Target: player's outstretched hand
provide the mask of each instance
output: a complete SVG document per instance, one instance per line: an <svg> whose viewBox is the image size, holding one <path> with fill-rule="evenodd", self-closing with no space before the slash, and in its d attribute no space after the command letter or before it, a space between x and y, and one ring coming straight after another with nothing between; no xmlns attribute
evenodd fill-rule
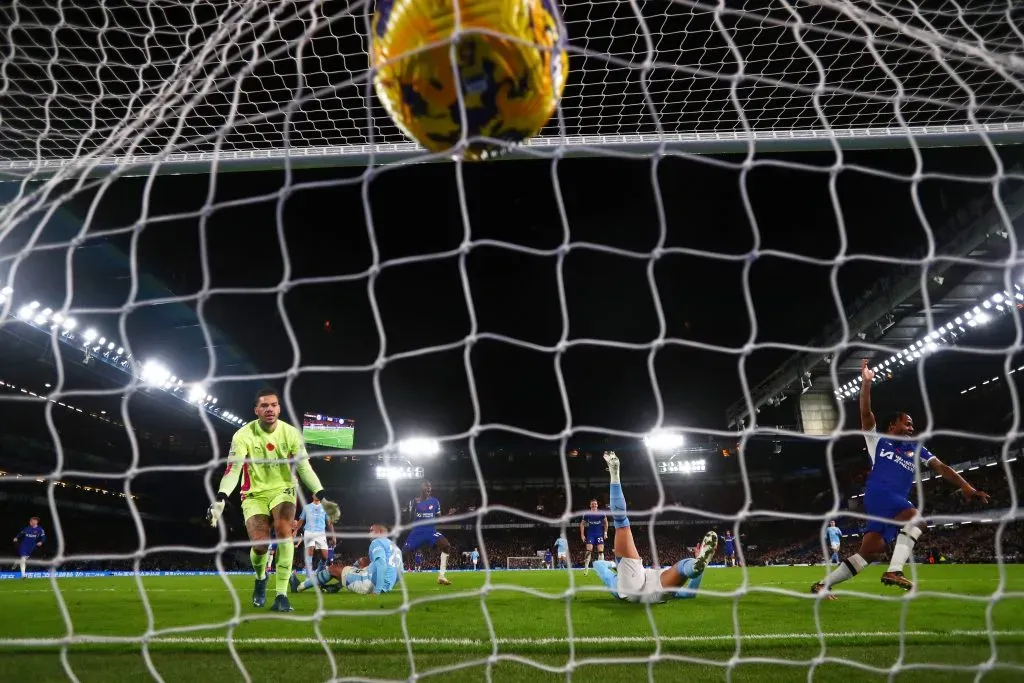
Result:
<svg viewBox="0 0 1024 683"><path fill-rule="evenodd" d="M225 501L218 500L211 504L207 512L206 517L207 523L212 527L216 527L218 521L223 514L225 507Z"/></svg>
<svg viewBox="0 0 1024 683"><path fill-rule="evenodd" d="M961 489L961 492L965 499L969 501L973 499L977 499L984 503L988 503L990 500L990 496L986 492L978 490L969 485Z"/></svg>
<svg viewBox="0 0 1024 683"><path fill-rule="evenodd" d="M864 383L868 383L872 381L876 373L869 367L869 363L868 359L862 359L861 372L862 379Z"/></svg>

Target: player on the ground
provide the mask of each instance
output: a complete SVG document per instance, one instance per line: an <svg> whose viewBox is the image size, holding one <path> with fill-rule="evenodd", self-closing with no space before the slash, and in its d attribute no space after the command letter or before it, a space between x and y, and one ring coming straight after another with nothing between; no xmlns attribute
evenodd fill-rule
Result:
<svg viewBox="0 0 1024 683"><path fill-rule="evenodd" d="M620 481L620 463L614 452L604 452L604 458L607 463L610 477L610 494L609 499L615 530L613 551L616 562L599 561L595 563L595 569L602 581L612 592L615 597L631 602L653 603L662 602L670 598L690 598L695 596L708 561L714 554L717 547L718 538L714 531L708 531L697 548L696 557L684 559L672 566L662 569L645 569L635 545L626 511L626 504Z"/></svg>
<svg viewBox="0 0 1024 683"><path fill-rule="evenodd" d="M569 568L570 566L568 555L569 551L569 544L563 533L556 540L555 546L556 552L556 563L559 568Z"/></svg>
<svg viewBox="0 0 1024 683"><path fill-rule="evenodd" d="M276 390L267 388L258 391L254 404L256 419L239 429L233 436L226 469L220 484L216 500L208 509L207 520L214 527L222 515L228 498L241 479L241 505L249 538L253 545L249 556L256 575L252 597L253 606L260 608L266 604L266 570L268 545L271 527L277 532L278 542L276 556L277 563L276 584L277 595L270 609L282 612L292 611L287 595L295 548L291 541L296 503L296 487L289 460L294 458L298 477L324 506L330 517L335 518L339 513L337 505L326 500L323 488L311 465L299 430L280 419L280 405Z"/></svg>
<svg viewBox="0 0 1024 683"><path fill-rule="evenodd" d="M37 517L32 517L27 525L14 537L13 541L18 547L17 552L19 558L21 579L26 577L27 560L36 549L44 544L46 539L46 534L43 528L39 525L40 519Z"/></svg>
<svg viewBox="0 0 1024 683"><path fill-rule="evenodd" d="M314 494L311 503L304 506L297 521L296 536L302 531L302 537L306 552L306 572L310 577L315 570L321 569L328 561L328 550L329 546L328 533L333 540L334 532L334 526L320 502ZM319 553L319 560L314 565L314 557Z"/></svg>
<svg viewBox="0 0 1024 683"><path fill-rule="evenodd" d="M597 499L592 499L589 505L590 511L584 514L580 524L580 531L581 539L585 545L584 575L588 575L595 546L600 560L604 560L604 541L607 536L608 526L607 517L599 511L599 504Z"/></svg>
<svg viewBox="0 0 1024 683"><path fill-rule="evenodd" d="M447 562L451 547L449 541L438 531L433 523L415 526L410 533L402 547L403 554L419 550L424 547L437 547L440 553L439 571L437 583L443 585L450 585L450 581L446 578ZM430 481L424 481L421 486L421 495L415 501L413 512L414 520L434 520L440 517L440 503L438 499L432 496L432 487Z"/></svg>
<svg viewBox="0 0 1024 683"><path fill-rule="evenodd" d="M401 550L388 538L388 529L380 524L375 524L370 527L370 539L369 558L361 558L355 566L342 566L338 564L332 564L317 571L314 576L300 583L297 576L293 575L290 580L292 592L302 592L318 585L325 586L333 580L339 581L347 591L362 594L380 594L390 592L398 582L403 571L403 558Z"/></svg>
<svg viewBox="0 0 1024 683"><path fill-rule="evenodd" d="M470 554L470 558L472 565L473 570L476 571L478 568L478 563L480 558L480 554L475 546L473 550Z"/></svg>
<svg viewBox="0 0 1024 683"><path fill-rule="evenodd" d="M735 544L735 540L732 534L731 530L726 530L722 539L724 543L724 552L725 564L727 567L736 566Z"/></svg>
<svg viewBox="0 0 1024 683"><path fill-rule="evenodd" d="M830 564L839 564L839 552L841 545L842 534L835 521L831 520L826 530L829 546L831 550Z"/></svg>
<svg viewBox="0 0 1024 683"><path fill-rule="evenodd" d="M911 416L901 411L886 419L884 435L875 434L876 420L871 408L870 393L874 373L865 358L862 362L862 379L859 403L861 421L872 466L865 489L864 506L867 514L893 521L872 521L868 523L858 552L848 557L821 582L812 585L812 593L826 592L829 599L836 599L829 591L832 587L855 576L870 563L880 558L892 541L896 540L888 569L880 578L883 584L911 590L914 584L902 572L925 525L919 520L917 508L907 499L918 470L915 453L937 474L958 486L966 500L978 499L987 504L990 495L974 488L955 471L917 443L891 437L909 437L915 433Z"/></svg>

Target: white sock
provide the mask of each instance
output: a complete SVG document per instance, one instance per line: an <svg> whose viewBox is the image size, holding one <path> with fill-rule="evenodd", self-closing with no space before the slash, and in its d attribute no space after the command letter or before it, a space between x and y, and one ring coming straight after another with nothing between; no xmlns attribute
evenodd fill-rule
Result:
<svg viewBox="0 0 1024 683"><path fill-rule="evenodd" d="M904 566L910 557L917 540L923 532L916 524L907 523L901 530L897 538L888 570L890 572L901 572Z"/></svg>
<svg viewBox="0 0 1024 683"><path fill-rule="evenodd" d="M854 554L839 564L837 568L831 572L825 580L824 585L828 588L843 582L860 573L869 563L858 554Z"/></svg>
<svg viewBox="0 0 1024 683"><path fill-rule="evenodd" d="M305 564L305 570L307 578L312 580L314 577L313 563L314 559L312 556L307 556L307 560Z"/></svg>
<svg viewBox="0 0 1024 683"><path fill-rule="evenodd" d="M598 552L598 559L601 561L605 561L605 556L604 552L600 552L599 554Z"/></svg>
<svg viewBox="0 0 1024 683"><path fill-rule="evenodd" d="M447 553L441 552L440 557L439 578L444 578L446 571L448 557Z"/></svg>
<svg viewBox="0 0 1024 683"><path fill-rule="evenodd" d="M588 550L585 555L585 559L584 566L585 569L589 569L591 562L592 557L592 553Z"/></svg>
<svg viewBox="0 0 1024 683"><path fill-rule="evenodd" d="M22 578L24 578L26 573L27 557L20 557L20 570Z"/></svg>

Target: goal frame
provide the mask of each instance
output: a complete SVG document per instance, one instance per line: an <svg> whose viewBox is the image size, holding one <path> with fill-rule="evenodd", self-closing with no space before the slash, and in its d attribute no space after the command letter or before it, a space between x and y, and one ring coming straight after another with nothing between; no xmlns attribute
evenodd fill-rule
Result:
<svg viewBox="0 0 1024 683"><path fill-rule="evenodd" d="M838 148L846 150L895 149L959 146L1004 145L1024 143L1024 121L998 124L917 126L900 126L836 129L793 129L624 135L552 136L536 137L510 149L499 159L606 156L610 155L645 158L656 152L663 154L739 154L753 149L760 153L818 151ZM289 168L296 170L438 162L450 160L447 154L430 154L413 142L355 145L272 148L211 152L180 152L163 155L142 155L86 156L76 159L55 158L27 160L0 160L0 181L45 180L55 177L66 179L82 177L169 175L210 173L215 167L218 172L274 170Z"/></svg>
<svg viewBox="0 0 1024 683"><path fill-rule="evenodd" d="M517 571L521 569L511 567L511 562L514 560L532 560L537 561L540 565L539 569L546 569L544 558L537 556L513 556L509 557L506 557L506 570L513 571ZM534 569L534 567L526 567L526 569Z"/></svg>

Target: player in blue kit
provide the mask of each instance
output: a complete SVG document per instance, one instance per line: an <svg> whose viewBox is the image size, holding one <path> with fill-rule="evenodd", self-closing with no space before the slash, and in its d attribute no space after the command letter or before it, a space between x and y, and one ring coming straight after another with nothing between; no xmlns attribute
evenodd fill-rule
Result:
<svg viewBox="0 0 1024 683"><path fill-rule="evenodd" d="M433 523L427 523L413 528L402 547L402 553L410 553L426 547L437 547L440 553L439 571L437 583L441 585L452 585L446 577L447 562L451 547L449 541L438 531ZM432 487L430 481L424 481L421 486L421 496L414 501L413 514L414 521L420 522L434 520L440 517L440 503L438 499L432 496Z"/></svg>
<svg viewBox="0 0 1024 683"><path fill-rule="evenodd" d="M475 572L478 568L478 563L480 558L480 554L477 548L475 546L473 550L470 554L470 559L472 566L472 568Z"/></svg>
<svg viewBox="0 0 1024 683"><path fill-rule="evenodd" d="M723 537L725 565L728 567L736 565L735 540L730 530L726 530Z"/></svg>
<svg viewBox="0 0 1024 683"><path fill-rule="evenodd" d="M830 564L839 564L839 550L840 550L842 534L835 521L830 521L826 531L828 543L831 550Z"/></svg>
<svg viewBox="0 0 1024 683"><path fill-rule="evenodd" d="M570 566L568 555L569 551L568 542L564 535L561 535L556 541L555 545L556 553L556 566L559 568L569 568Z"/></svg>
<svg viewBox="0 0 1024 683"><path fill-rule="evenodd" d="M294 573L290 578L290 586L293 593L302 592L316 586L325 587L336 579L345 590L359 594L381 594L391 592L397 584L403 571L402 553L388 537L388 528L379 524L375 524L370 527L370 542L368 558L362 558L353 566L343 566L336 564L321 568L313 576L300 583L298 576Z"/></svg>
<svg viewBox="0 0 1024 683"><path fill-rule="evenodd" d="M30 518L28 526L24 527L14 538L13 541L18 547L18 556L20 559L20 569L21 577L25 578L26 574L27 560L35 550L43 545L46 539L45 531L39 525L39 517Z"/></svg>
<svg viewBox="0 0 1024 683"><path fill-rule="evenodd" d="M422 552L416 551L414 555L413 564L414 570L418 572L422 570L424 562L424 558Z"/></svg>
<svg viewBox="0 0 1024 683"><path fill-rule="evenodd" d="M925 527L923 522L914 518L918 516L917 508L907 499L918 470L915 454L936 474L958 486L965 499L989 502L989 495L974 488L956 472L916 442L899 439L914 435L914 425L910 415L900 411L885 420L885 434L875 433L876 421L871 408L870 392L874 373L866 360L862 360L862 384L859 402L861 423L872 465L865 489L864 504L866 513L888 521L869 521L858 552L845 559L825 580L812 585L811 593L825 592L828 599L836 599L829 591L832 587L857 575L870 563L880 558L890 543L895 542L888 569L880 578L883 584L911 590L914 584L903 575L903 568L912 554L913 548Z"/></svg>
<svg viewBox="0 0 1024 683"><path fill-rule="evenodd" d="M597 499L592 499L589 506L590 511L584 514L580 524L580 531L581 539L585 544L584 577L588 574L592 558L592 553L596 546L600 561L604 559L604 541L607 536L608 526L607 517L599 511L599 504Z"/></svg>
<svg viewBox="0 0 1024 683"><path fill-rule="evenodd" d="M708 531L696 550L695 557L686 559L666 568L645 568L635 544L626 510L626 505L620 478L620 462L614 452L605 452L604 458L607 463L610 477L610 503L615 531L613 552L616 562L595 561L595 569L604 585L611 591L614 597L625 601L649 604L663 602L670 598L694 598L708 562L717 549L718 537L714 531Z"/></svg>

